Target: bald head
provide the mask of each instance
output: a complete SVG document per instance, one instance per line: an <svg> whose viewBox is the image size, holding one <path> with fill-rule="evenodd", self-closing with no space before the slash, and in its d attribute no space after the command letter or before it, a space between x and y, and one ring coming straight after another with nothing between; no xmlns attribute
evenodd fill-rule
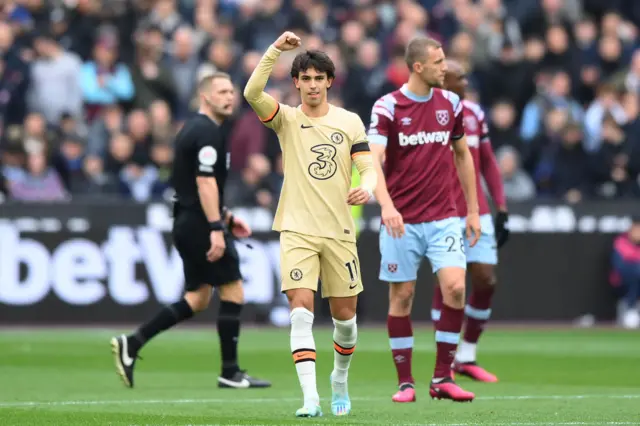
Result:
<svg viewBox="0 0 640 426"><path fill-rule="evenodd" d="M463 65L458 61L450 59L446 61L447 66L447 70L445 76L445 88L457 94L460 98L464 98L465 92L466 87L468 83L466 75L466 71Z"/></svg>
<svg viewBox="0 0 640 426"><path fill-rule="evenodd" d="M456 60L452 59L447 59L446 62L447 66L447 70L446 75L452 74L457 75L465 74L465 72L464 68L462 64Z"/></svg>

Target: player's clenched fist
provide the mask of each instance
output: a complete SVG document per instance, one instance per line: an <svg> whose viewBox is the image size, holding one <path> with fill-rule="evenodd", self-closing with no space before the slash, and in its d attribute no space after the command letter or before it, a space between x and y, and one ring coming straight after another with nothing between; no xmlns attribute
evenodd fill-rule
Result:
<svg viewBox="0 0 640 426"><path fill-rule="evenodd" d="M278 49L282 51L287 51L292 50L296 48L301 45L301 39L296 35L292 32L286 31L274 42L274 46Z"/></svg>

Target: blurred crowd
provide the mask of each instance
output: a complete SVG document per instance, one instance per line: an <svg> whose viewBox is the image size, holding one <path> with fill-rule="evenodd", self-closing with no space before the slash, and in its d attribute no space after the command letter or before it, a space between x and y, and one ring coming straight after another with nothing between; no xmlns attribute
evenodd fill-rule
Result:
<svg viewBox="0 0 640 426"><path fill-rule="evenodd" d="M356 112L368 123L372 104L380 96L399 87L407 80L408 70L403 59L404 45L415 35L423 32L443 42L448 56L460 60L468 68L471 86L467 96L485 107L509 201L547 197L576 202L584 199L640 196L640 0L112 0L3 0L0 12L0 197L22 201L56 201L74 198L118 196L143 201L167 197L173 137L184 121L198 109L194 89L199 78L218 69L229 73L237 87L237 114L225 127L231 142L231 176L228 205L274 207L283 181L280 151L275 134L263 127L241 98L242 88L266 48L285 29L302 35L305 48L325 49L337 64L337 77L330 93L330 101ZM300 103L288 73L293 54L278 62L267 90L277 99L290 104Z"/></svg>

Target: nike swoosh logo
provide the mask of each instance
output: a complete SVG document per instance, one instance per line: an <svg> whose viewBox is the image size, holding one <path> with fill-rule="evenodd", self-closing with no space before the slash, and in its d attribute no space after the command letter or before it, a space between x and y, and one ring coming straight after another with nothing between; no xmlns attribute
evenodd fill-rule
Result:
<svg viewBox="0 0 640 426"><path fill-rule="evenodd" d="M349 289L355 289L357 286L357 284L352 285L354 286L349 286Z"/></svg>
<svg viewBox="0 0 640 426"><path fill-rule="evenodd" d="M237 382L220 377L219 376L218 380L223 383L231 387L236 388L248 388L250 387L250 383L248 379L244 378L239 382Z"/></svg>
<svg viewBox="0 0 640 426"><path fill-rule="evenodd" d="M314 127L313 125L307 126L306 127L303 123L301 126L302 130L303 129L313 128Z"/></svg>
<svg viewBox="0 0 640 426"><path fill-rule="evenodd" d="M122 344L122 353L121 358L123 363L126 367L130 367L133 363L134 359L129 356L128 351L128 343L127 339L124 335L121 340Z"/></svg>

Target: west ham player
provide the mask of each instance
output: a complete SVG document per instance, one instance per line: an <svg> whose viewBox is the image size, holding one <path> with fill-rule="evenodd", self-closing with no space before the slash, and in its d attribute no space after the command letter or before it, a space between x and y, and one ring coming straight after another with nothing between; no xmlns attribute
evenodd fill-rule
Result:
<svg viewBox="0 0 640 426"><path fill-rule="evenodd" d="M379 179L375 194L380 205L383 224L380 234L380 248L381 254L380 279L390 282L390 297L388 327L391 347L398 374L400 390L392 397L395 402L415 402L414 380L411 373L413 338L410 316L418 268L423 257L428 258L442 288L444 302L436 335L437 351L435 371L431 382L430 393L433 398L444 398L456 401L471 401L475 396L456 385L451 376L451 367L458 343L464 317L466 260L464 252L465 240L461 232L453 192L452 172L457 169L467 202L466 233L473 247L480 236L480 226L473 161L465 138L461 99L453 93L442 89L446 70L445 55L439 42L426 37L418 37L407 45L405 60L411 72L409 80L402 88L379 99L373 106L369 138ZM451 162L451 149L455 160ZM381 165L384 156L384 173Z"/></svg>
<svg viewBox="0 0 640 426"><path fill-rule="evenodd" d="M472 289L465 311L467 319L463 339L458 348L453 367L455 372L483 382L497 382L497 377L476 364L476 346L483 329L491 314L491 303L495 287L494 268L498 261L497 249L505 243L509 235L505 226L508 218L503 186L498 166L491 145L484 113L479 105L464 99L467 80L463 67L455 61L448 61L445 82L446 88L457 94L462 99L465 130L468 145L473 156L476 173L477 192L482 233L478 242L474 247L466 247L467 267L471 277ZM481 172L487 184L490 193L498 211L495 222L495 233L488 202L481 185L480 176ZM442 295L439 287L435 286L432 310L432 318L435 326L441 315ZM466 205L462 189L456 184L457 211L463 219L466 212Z"/></svg>
<svg viewBox="0 0 640 426"><path fill-rule="evenodd" d="M286 293L291 309L290 318L291 324L290 345L305 403L295 414L299 417L316 417L322 415L316 381L316 348L312 330L314 319L314 297L318 287L318 277L322 282L322 296L329 299L334 326L334 368L330 377L332 392L331 410L334 415L350 414L351 404L348 393L348 372L357 341L356 307L359 293L363 291L355 235L355 227L349 206L367 203L377 183L364 123L357 115L328 103L327 93L335 77L335 65L325 52L311 50L297 54L291 68L292 79L301 96L301 106L294 107L278 103L264 91L273 68L281 53L296 49L302 42L293 32L285 32L269 48L252 74L244 90L244 96L265 125L276 132L283 152L285 179L272 229L280 231L282 291ZM361 175L361 186L351 189L353 163Z"/></svg>

